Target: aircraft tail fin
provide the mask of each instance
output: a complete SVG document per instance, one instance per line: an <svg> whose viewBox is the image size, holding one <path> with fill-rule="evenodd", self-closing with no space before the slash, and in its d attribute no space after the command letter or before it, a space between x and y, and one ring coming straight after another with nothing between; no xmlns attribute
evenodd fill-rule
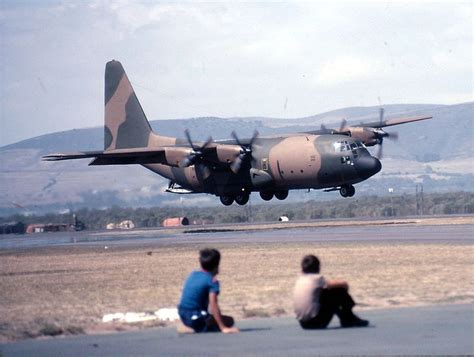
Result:
<svg viewBox="0 0 474 357"><path fill-rule="evenodd" d="M105 107L104 140L104 150L110 150L132 148L137 148L172 144L175 139L161 136L154 134L123 67L119 61L112 60L106 64L105 73Z"/></svg>

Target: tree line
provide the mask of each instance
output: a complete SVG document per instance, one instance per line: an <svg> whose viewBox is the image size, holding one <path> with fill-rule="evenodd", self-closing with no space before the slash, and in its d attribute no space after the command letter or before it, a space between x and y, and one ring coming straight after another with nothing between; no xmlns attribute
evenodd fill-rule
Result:
<svg viewBox="0 0 474 357"><path fill-rule="evenodd" d="M57 224L72 223L73 212L79 221L83 222L86 229L93 230L104 229L108 223L118 223L125 220L132 220L136 227L141 228L160 226L165 218L186 216L192 224L220 223L263 222L277 221L281 216L285 216L292 220L324 219L378 217L392 217L426 215L474 214L474 193L468 192L455 192L453 193L425 193L423 197L412 195L375 196L356 197L347 199L338 199L330 201L310 201L295 203L287 202L240 206L235 205L228 207L219 206L201 207L178 207L174 206L141 208L132 208L115 206L105 209L91 209L85 208L66 214L51 213L42 215L24 215L18 214L6 217L0 217L0 223L13 222L21 222L25 224L36 223L53 223Z"/></svg>

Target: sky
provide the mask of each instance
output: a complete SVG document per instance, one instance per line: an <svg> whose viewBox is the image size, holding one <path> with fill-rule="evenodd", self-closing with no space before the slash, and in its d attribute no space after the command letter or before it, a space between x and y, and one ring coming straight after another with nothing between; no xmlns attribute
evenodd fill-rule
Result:
<svg viewBox="0 0 474 357"><path fill-rule="evenodd" d="M103 125L104 64L112 59L121 61L149 120L199 117L203 116L236 117L259 116L281 118L299 118L345 107L403 103L451 104L473 101L473 2L276 2L207 2L111 1L20 1L0 0L0 146L51 132Z"/></svg>

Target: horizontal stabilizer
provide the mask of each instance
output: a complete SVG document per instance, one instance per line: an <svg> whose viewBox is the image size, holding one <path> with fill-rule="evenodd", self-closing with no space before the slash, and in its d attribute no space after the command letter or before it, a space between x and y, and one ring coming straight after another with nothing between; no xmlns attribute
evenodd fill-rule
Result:
<svg viewBox="0 0 474 357"><path fill-rule="evenodd" d="M108 165L131 164L141 164L162 163L166 163L165 148L162 147L158 149L141 148L127 149L122 149L103 151L96 151L72 153L60 153L47 155L43 157L43 161L55 161L90 158L95 158L89 165Z"/></svg>
<svg viewBox="0 0 474 357"><path fill-rule="evenodd" d="M102 154L104 152L102 151L90 151L88 152L66 153L59 153L49 154L42 157L43 162L44 161L59 161L63 160L80 159L97 157L97 156Z"/></svg>

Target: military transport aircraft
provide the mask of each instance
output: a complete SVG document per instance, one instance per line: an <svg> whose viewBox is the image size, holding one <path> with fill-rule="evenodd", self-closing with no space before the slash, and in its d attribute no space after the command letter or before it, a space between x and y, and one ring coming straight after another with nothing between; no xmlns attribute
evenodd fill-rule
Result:
<svg viewBox="0 0 474 357"><path fill-rule="evenodd" d="M180 194L195 193L207 193L219 196L222 203L227 206L235 202L240 205L246 205L252 192L259 192L262 199L268 201L274 197L280 200L287 198L290 189L324 189L328 191L338 190L343 197L352 197L355 193L354 184L364 181L381 170L381 163L377 157L371 156L366 147L378 144L381 148L384 138L397 138L396 134L388 134L381 128L432 118L428 116L383 120L383 110L380 114L380 121L350 127L345 120L338 130L326 128L322 125L320 130L269 137L259 137L256 131L251 139L239 139L236 133L232 131L232 139L215 141L210 138L205 142L194 142L191 138L189 131L185 130L186 140L162 136L152 130L125 72L120 62L114 60L106 63L105 76L105 106L104 151L50 154L42 158L47 161L93 158L89 165L119 165L138 164L170 180L167 192Z"/></svg>

